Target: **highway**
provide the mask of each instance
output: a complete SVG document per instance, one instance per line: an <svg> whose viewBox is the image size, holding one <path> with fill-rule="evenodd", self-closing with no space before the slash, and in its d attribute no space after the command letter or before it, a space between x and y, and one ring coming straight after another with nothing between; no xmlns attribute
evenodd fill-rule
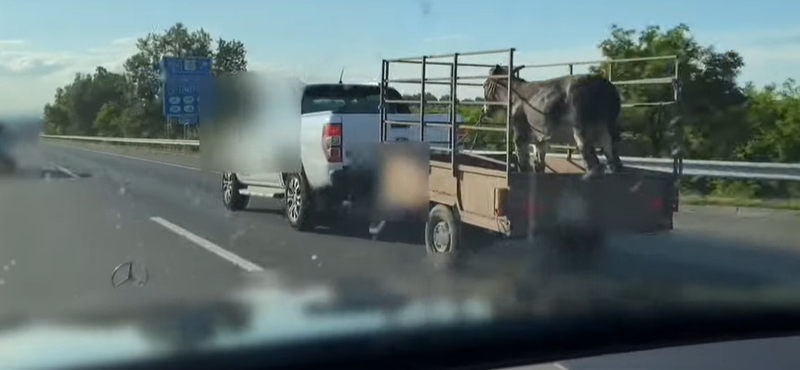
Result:
<svg viewBox="0 0 800 370"><path fill-rule="evenodd" d="M422 246L409 241L373 241L365 237L323 230L301 234L291 229L282 217L276 200L254 199L246 212L226 212L220 200L220 175L199 170L197 155L160 152L141 148L124 148L60 142L44 142L25 151L20 174L3 178L0 188L0 315L46 316L93 307L112 308L118 306L215 296L241 284L251 273L271 274L287 281L305 281L332 274L373 277L412 289L437 279ZM676 217L676 230L663 235L614 235L588 281L650 281L748 287L793 286L800 282L800 214L795 212L685 206ZM477 290L480 285L498 295L519 293L514 284L499 284L497 280L521 282L530 272L515 271L519 262L532 253L530 247L517 242L498 241L496 246L481 251L470 260L471 274L457 277ZM130 260L147 267L148 279L142 286L126 285L115 289L110 281L114 267Z"/></svg>

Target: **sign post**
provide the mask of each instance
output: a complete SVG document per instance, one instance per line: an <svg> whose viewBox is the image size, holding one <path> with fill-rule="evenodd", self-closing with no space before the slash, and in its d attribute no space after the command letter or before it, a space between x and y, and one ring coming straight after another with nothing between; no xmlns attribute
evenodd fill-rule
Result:
<svg viewBox="0 0 800 370"><path fill-rule="evenodd" d="M161 62L161 77L163 84L162 93L163 113L168 123L176 121L183 126L186 134L187 129L196 127L199 123L203 107L209 106L212 80L211 70L212 62L210 58L196 58L192 57L186 58L164 57ZM200 104L205 99L205 103Z"/></svg>

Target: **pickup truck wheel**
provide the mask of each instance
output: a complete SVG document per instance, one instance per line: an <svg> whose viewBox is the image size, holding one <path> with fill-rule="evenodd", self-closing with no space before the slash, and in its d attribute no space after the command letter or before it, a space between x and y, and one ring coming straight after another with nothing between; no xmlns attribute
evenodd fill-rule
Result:
<svg viewBox="0 0 800 370"><path fill-rule="evenodd" d="M310 201L311 201L310 192L301 174L290 174L287 178L285 190L285 214L291 226L298 230L307 230L311 228Z"/></svg>
<svg viewBox="0 0 800 370"><path fill-rule="evenodd" d="M425 243L427 252L437 266L450 267L455 263L457 256L461 252L461 227L460 222L456 217L451 208L444 205L438 204L433 207L428 215L428 219L425 225Z"/></svg>
<svg viewBox="0 0 800 370"><path fill-rule="evenodd" d="M247 207L250 197L239 193L239 190L245 187L238 181L235 174L231 173L223 173L222 178L223 203L228 210L235 211L241 210Z"/></svg>

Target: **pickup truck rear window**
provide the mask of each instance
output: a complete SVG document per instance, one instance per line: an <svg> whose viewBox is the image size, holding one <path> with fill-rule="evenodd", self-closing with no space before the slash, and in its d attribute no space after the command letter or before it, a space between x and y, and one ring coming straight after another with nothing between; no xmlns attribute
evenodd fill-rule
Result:
<svg viewBox="0 0 800 370"><path fill-rule="evenodd" d="M331 110L336 113L365 114L379 114L380 91L378 86L362 85L330 84L332 85L310 85L305 88L302 104L302 114ZM407 106L393 104L389 105L389 113L411 113ZM391 87L387 92L387 99L396 100L402 100L401 94Z"/></svg>

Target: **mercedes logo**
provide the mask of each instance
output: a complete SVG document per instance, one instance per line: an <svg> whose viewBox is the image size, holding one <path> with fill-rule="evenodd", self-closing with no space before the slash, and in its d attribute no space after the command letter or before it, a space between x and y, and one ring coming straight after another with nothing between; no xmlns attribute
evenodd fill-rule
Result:
<svg viewBox="0 0 800 370"><path fill-rule="evenodd" d="M115 267L112 273L111 281L114 288L118 287L126 283L131 282L138 286L142 286L148 281L148 272L143 266L134 262L125 262Z"/></svg>

